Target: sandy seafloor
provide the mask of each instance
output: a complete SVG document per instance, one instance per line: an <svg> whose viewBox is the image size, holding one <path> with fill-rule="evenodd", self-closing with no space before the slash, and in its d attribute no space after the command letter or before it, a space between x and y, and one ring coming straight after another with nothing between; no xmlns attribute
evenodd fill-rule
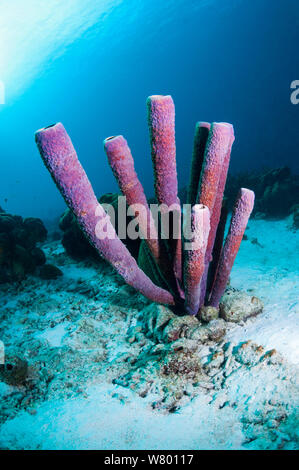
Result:
<svg viewBox="0 0 299 470"><path fill-rule="evenodd" d="M0 285L0 337L9 353L28 359L33 387L15 386L0 381L1 417L0 448L19 449L291 449L298 448L298 417L297 413L299 397L297 368L299 361L299 268L298 264L299 234L290 229L290 220L280 221L251 220L247 232L248 240L243 242L231 276L231 286L245 290L263 300L265 306L263 313L241 325L229 324L225 339L235 344L250 339L267 350L275 348L282 357L288 371L280 380L274 379L270 369L243 368L226 380L224 388L201 394L187 402L174 413L153 409L151 396L141 397L132 389L113 384L109 365L118 357L127 358L136 346L128 342L127 331L134 324L136 317L149 303L121 282L105 263L76 262L67 257L58 241L46 245L47 258L56 264L64 273L63 277L55 281L42 281L36 277L30 277L17 286ZM259 244L253 243L256 237Z"/></svg>

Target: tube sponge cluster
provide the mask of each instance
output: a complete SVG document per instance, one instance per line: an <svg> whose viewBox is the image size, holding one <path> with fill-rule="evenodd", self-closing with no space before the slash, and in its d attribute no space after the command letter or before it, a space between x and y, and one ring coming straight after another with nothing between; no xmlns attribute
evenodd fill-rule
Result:
<svg viewBox="0 0 299 470"><path fill-rule="evenodd" d="M98 202L86 174L79 161L71 141L62 124L58 124L42 129L36 133L36 142L43 160L58 188L64 198L66 203L73 212L80 226L92 245L96 248L100 255L108 261L124 279L131 286L153 301L169 304L174 304L173 295L155 285L151 281L138 266L136 261L116 234L109 217L102 206ZM100 218L104 222L106 233L109 233L109 238L99 239L96 234L96 228Z"/></svg>
<svg viewBox="0 0 299 470"><path fill-rule="evenodd" d="M136 209L135 216L153 262L163 279L164 287L155 284L142 270L117 235L109 216L98 202L85 172L80 163L69 136L61 123L36 131L35 139L43 161L67 204L74 214L80 227L101 256L111 264L127 283L152 301L173 306L195 316L204 305L209 305L217 308L226 287L254 202L254 192L244 188L240 190L232 216L228 234L224 243L224 230L227 212L222 202L234 136L233 125L226 123L212 123L200 122L196 124L192 157L190 181L187 199L191 215L191 232L188 242L182 238L182 219L177 180L175 134L175 108L171 96L154 95L147 98L147 110L156 198L165 211L172 215L176 222L176 235L172 234L165 246L148 205L142 185L137 176L131 151L123 135L109 137L103 142L110 166L128 205ZM99 223L109 236L105 237L98 236L97 227Z"/></svg>

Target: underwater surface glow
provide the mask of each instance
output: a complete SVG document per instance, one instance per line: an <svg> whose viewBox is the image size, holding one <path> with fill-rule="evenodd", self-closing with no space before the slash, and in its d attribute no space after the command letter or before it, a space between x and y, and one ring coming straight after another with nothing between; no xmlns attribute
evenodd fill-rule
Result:
<svg viewBox="0 0 299 470"><path fill-rule="evenodd" d="M65 49L80 37L92 26L108 14L112 7L119 5L122 0L102 0L98 2L91 0L69 0L61 2L60 0L43 1L37 0L11 0L0 2L0 61L1 79L4 84L8 95L12 97L21 92L42 71L43 67L49 67L54 60L65 52Z"/></svg>
<svg viewBox="0 0 299 470"><path fill-rule="evenodd" d="M97 194L116 191L116 187L99 143L109 135L124 135L132 148L137 170L143 179L145 194L151 196L152 186L151 165L144 153L147 134L145 119L141 111L145 96L159 92L174 96L178 112L176 141L181 188L186 185L190 172L185 160L193 149L187 147L193 136L193 123L200 119L233 122L238 134L231 168L233 172L246 171L263 166L272 167L289 165L293 171L298 169L297 149L299 144L296 122L299 107L292 104L290 98L290 83L297 78L296 50L299 13L298 0L290 0L286 10L284 0L274 1L269 9L269 0L229 0L189 0L187 9L185 0L105 0L99 1L59 0L0 0L0 109L1 207L9 212L52 219L62 212L64 205L43 168L32 139L35 130L53 122L65 122ZM5 83L5 104L1 103L1 82ZM272 135L284 135L278 146Z"/></svg>

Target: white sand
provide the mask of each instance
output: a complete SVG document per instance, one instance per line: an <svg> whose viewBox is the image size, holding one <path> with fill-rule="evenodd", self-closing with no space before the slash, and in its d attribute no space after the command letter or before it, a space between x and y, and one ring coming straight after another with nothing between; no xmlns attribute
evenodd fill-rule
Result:
<svg viewBox="0 0 299 470"><path fill-rule="evenodd" d="M289 378L273 384L272 375L265 369L255 375L249 369L233 375L227 383L227 388L212 397L205 395L199 396L175 414L165 414L151 410L149 397L141 398L132 391L109 383L104 373L95 376L89 373L86 365L86 378L80 378L85 394L75 392L69 397L56 398L53 393L43 402L30 405L34 411L18 411L0 427L0 448L33 449L195 449L296 448L295 435L296 423L295 412L297 396L292 391L290 396L293 406L286 420L266 433L265 427L261 427L260 434L250 443L250 431L243 426L248 417L252 427L259 427L259 418L272 401L287 400ZM289 221L269 222L259 220L249 222L248 240L243 242L234 267L231 279L232 286L243 289L261 298L265 305L264 311L259 317L248 320L244 325L230 325L226 338L236 343L251 339L269 349L275 348L289 363L297 364L299 360L299 321L298 316L299 268L298 263L299 233L293 233L288 228ZM36 324L36 330L25 334L43 341L50 350L76 344L76 348L97 350L102 336L109 338L105 351L109 361L118 354L129 350L130 346L124 341L123 333L134 320L134 310L122 320L116 318L105 321L105 312L119 289L106 273L95 272L94 268L79 267L73 263L61 267L65 274L64 279L48 286L41 283L37 285L38 297L42 294L48 302L45 315ZM101 298L90 300L90 311L83 311L77 306L75 321L68 321L65 317L72 301L72 290L63 291L64 287L79 277L101 286ZM14 309L14 318L5 320L7 339L13 336L20 338L24 334L20 320L26 310L34 322L38 315L32 306L22 308L17 304L14 291L5 295L5 308ZM80 344L80 326L90 317L99 335L95 345ZM0 382L0 395L3 399L17 390ZM57 323L52 329L47 322L50 316L57 319ZM17 300L26 298L26 290L18 294ZM257 238L262 247L251 242L253 238ZM274 416L272 420L280 422L281 417ZM139 302L139 309L143 309L142 298ZM235 405L221 406L227 401ZM57 298L62 308L57 309ZM51 307L51 297L54 303Z"/></svg>

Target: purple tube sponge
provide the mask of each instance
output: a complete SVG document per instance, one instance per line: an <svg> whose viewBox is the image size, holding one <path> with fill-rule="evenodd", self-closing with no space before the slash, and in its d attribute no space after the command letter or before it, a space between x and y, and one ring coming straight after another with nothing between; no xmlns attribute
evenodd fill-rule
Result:
<svg viewBox="0 0 299 470"><path fill-rule="evenodd" d="M174 304L173 296L168 292L155 285L151 281L138 266L135 260L118 237L112 225L109 217L97 200L90 183L79 161L71 141L62 124L58 123L35 132L35 139L42 158L54 181L69 207L73 211L79 225L91 243L97 250L101 256L107 260L125 280L131 286L151 300L161 303ZM105 231L108 236L100 237L97 230L98 224L102 227L101 234Z"/></svg>
<svg viewBox="0 0 299 470"><path fill-rule="evenodd" d="M224 163L232 137L232 125L224 123L212 123L205 151L204 160L200 181L198 199L199 203L206 205L210 211L210 234L207 247L205 259L205 271L201 283L200 306L203 306L206 293L208 270L211 259L212 251L217 228L219 221L221 209L221 204L219 214L214 208L219 188L219 184L225 165ZM222 201L223 193L220 199Z"/></svg>
<svg viewBox="0 0 299 470"><path fill-rule="evenodd" d="M211 219L211 228L210 230L207 248L207 257L211 257L218 225L219 223L222 205L223 197L227 176L230 159L231 150L234 139L234 135L233 126L227 123L222 123L227 127L223 133L223 148L225 152L223 157L221 171L220 170L219 180L216 192L216 196L212 210ZM218 156L221 158L223 156Z"/></svg>
<svg viewBox="0 0 299 470"><path fill-rule="evenodd" d="M175 276L178 281L178 288L180 291L180 283L182 279L182 259L181 236L181 215L180 202L178 198L178 188L176 164L175 125L175 107L171 96L153 95L147 98L148 121L150 136L151 152L154 171L154 176L155 192L158 203L167 206L169 210L177 214L177 226L178 238L174 240L171 247L173 255L173 268Z"/></svg>
<svg viewBox="0 0 299 470"><path fill-rule="evenodd" d="M104 140L104 148L114 175L123 194L126 198L128 206L139 205L141 210L137 208L136 215L141 232L149 247L153 256L158 263L160 255L159 250L159 243L157 230L145 196L144 191L135 171L133 158L129 147L125 138L119 135L119 136L110 137Z"/></svg>
<svg viewBox="0 0 299 470"><path fill-rule="evenodd" d="M233 211L229 231L225 241L224 247L223 247L214 283L212 289L209 301L209 305L216 307L218 306L227 284L232 267L241 243L248 221L254 205L254 192L248 189L241 188Z"/></svg>
<svg viewBox="0 0 299 470"><path fill-rule="evenodd" d="M205 267L205 255L208 238L210 227L210 214L209 209L205 206L200 204L192 206L191 219L191 228L192 232L190 242L190 247L184 253L184 275L185 297L185 306L186 310L189 314L196 315L199 309L200 293L200 283Z"/></svg>
<svg viewBox="0 0 299 470"><path fill-rule="evenodd" d="M231 141L233 131L231 124L221 123L213 123L211 126L205 152L203 165L200 182L198 198L198 203L206 205L209 208L211 216L211 231L215 224L217 228L214 206L216 201L219 188L219 182L225 166L225 158L228 152L228 147ZM222 196L220 199L222 202Z"/></svg>
<svg viewBox="0 0 299 470"><path fill-rule="evenodd" d="M204 158L204 154L209 133L210 128L210 124L206 122L198 122L196 125L194 139L191 165L190 180L187 197L187 204L195 205L198 193L198 189Z"/></svg>
<svg viewBox="0 0 299 470"><path fill-rule="evenodd" d="M175 108L171 96L154 95L147 98L148 122L150 134L151 152L154 171L155 193L159 204L165 204L169 207L173 204L179 203L178 198L178 188L176 164L175 127Z"/></svg>
<svg viewBox="0 0 299 470"><path fill-rule="evenodd" d="M223 245L226 224L228 215L228 211L226 202L224 199L221 211L220 219L217 230L213 249L212 256L212 260L209 266L208 281L207 292L209 293L211 292L211 288L214 282L218 268L220 258Z"/></svg>

